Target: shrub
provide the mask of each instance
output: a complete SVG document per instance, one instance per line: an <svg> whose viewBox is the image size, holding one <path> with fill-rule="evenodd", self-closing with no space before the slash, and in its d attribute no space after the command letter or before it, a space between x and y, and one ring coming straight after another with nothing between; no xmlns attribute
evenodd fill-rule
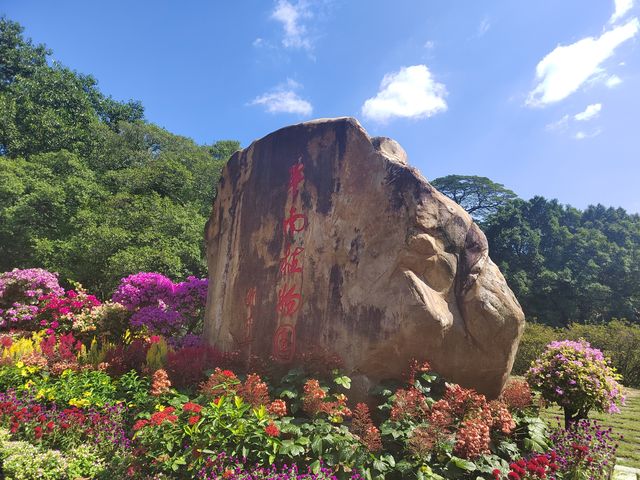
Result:
<svg viewBox="0 0 640 480"><path fill-rule="evenodd" d="M564 409L566 426L568 427L570 422L584 418L592 408L611 413L619 412L618 406L624 402L623 388L618 382L620 377L611 366L609 362L599 350L593 348L584 340L576 342L566 340L549 344L541 357L533 363L526 375L529 383L533 388L539 391L545 400L556 403Z"/></svg>
<svg viewBox="0 0 640 480"><path fill-rule="evenodd" d="M622 376L625 385L632 387L640 387L640 325L631 323L624 320L614 320L604 324L573 324L566 328L558 329L543 325L534 323L527 324L516 355L512 372L518 375L524 375L534 361L542 354L549 343L555 340L578 340L582 338L589 342L593 347L600 350L611 359L611 363Z"/></svg>
<svg viewBox="0 0 640 480"><path fill-rule="evenodd" d="M207 292L207 280L190 276L186 281L176 284L163 275L157 273L141 272L122 279L120 284L113 295L112 300L125 306L132 314L130 321L131 326L152 333L176 337L193 332L201 328Z"/></svg>
<svg viewBox="0 0 640 480"><path fill-rule="evenodd" d="M16 269L0 274L0 329L17 328L23 328L32 329L36 327L36 314L38 310L37 303L39 298L44 295L60 296L65 292L60 286L56 275L42 269L35 268L33 269Z"/></svg>
<svg viewBox="0 0 640 480"><path fill-rule="evenodd" d="M544 351L547 345L553 341L568 338L562 334L562 330L557 330L551 327L540 324L528 322L525 327L524 333L520 341L517 353L514 362L512 373L518 375L523 375L527 372L531 365Z"/></svg>
<svg viewBox="0 0 640 480"><path fill-rule="evenodd" d="M213 347L206 345L191 347L186 347L176 351L167 353L166 370L171 380L172 384L179 388L190 388L198 385L205 377L205 372L214 368L222 363L224 359L224 355Z"/></svg>
<svg viewBox="0 0 640 480"><path fill-rule="evenodd" d="M96 326L85 321L82 324L76 323L76 316L84 313L84 318L90 318L90 311L101 304L96 297L88 294L82 288L77 291L73 290L66 291L63 295L57 295L52 293L38 297L39 305L37 314L35 318L37 328L46 328L49 335L57 332L62 333L72 331L81 331L81 333L88 334L96 331Z"/></svg>

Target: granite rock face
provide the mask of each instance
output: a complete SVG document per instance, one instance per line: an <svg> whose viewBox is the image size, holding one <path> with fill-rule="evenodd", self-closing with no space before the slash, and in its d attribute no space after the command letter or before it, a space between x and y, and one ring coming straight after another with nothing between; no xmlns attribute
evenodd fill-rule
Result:
<svg viewBox="0 0 640 480"><path fill-rule="evenodd" d="M408 165L406 155L397 142L387 138L370 138L354 118L342 118L311 121L278 130L234 154L224 169L206 233L209 288L205 322L205 340L226 351L239 350L243 356L271 357L282 363L296 363L304 352L316 348L340 356L359 393L381 380L403 376L411 359L427 360L444 377L492 397L498 395L510 371L524 323L524 314L496 265L489 258L486 237L463 209L433 188L419 172Z"/></svg>

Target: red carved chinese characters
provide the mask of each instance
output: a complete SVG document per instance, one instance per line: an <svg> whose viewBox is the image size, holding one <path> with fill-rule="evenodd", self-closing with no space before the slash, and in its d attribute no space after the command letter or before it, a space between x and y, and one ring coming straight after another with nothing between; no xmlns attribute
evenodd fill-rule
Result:
<svg viewBox="0 0 640 480"><path fill-rule="evenodd" d="M302 231L305 230L308 224L308 220L306 215L302 213L297 213L296 206L291 206L288 219L287 217L283 222L283 228L285 236L289 236Z"/></svg>
<svg viewBox="0 0 640 480"><path fill-rule="evenodd" d="M247 292L245 299L245 304L247 307L247 317L245 320L245 342L251 342L252 338L252 333L254 320L253 311L256 304L257 294L256 287L251 287Z"/></svg>
<svg viewBox="0 0 640 480"><path fill-rule="evenodd" d="M299 257L304 251L304 247L295 245L295 234L304 231L308 225L308 218L304 212L299 212L294 204L300 191L300 184L305 180L304 173L304 165L299 161L289 168L289 176L288 191L291 195L288 202L290 206L288 215L283 221L283 233L285 238L286 250L280 260L279 273L284 276L288 276L303 273L303 262ZM290 362L295 356L295 339L296 335L295 324L280 324L274 335L273 344L273 355L276 361L284 363ZM280 318L279 323L285 318L294 316L300 309L302 305L302 297L299 287L294 283L286 283L277 290L277 300L276 311Z"/></svg>
<svg viewBox="0 0 640 480"><path fill-rule="evenodd" d="M288 189L292 193L292 197L295 199L299 191L299 185L304 179L304 165L301 163L297 163L290 167L289 172L290 176Z"/></svg>
<svg viewBox="0 0 640 480"><path fill-rule="evenodd" d="M289 286L285 284L282 288L278 290L278 301L276 309L278 313L284 316L293 316L298 311L301 306L301 294L296 292L296 286L294 285Z"/></svg>
<svg viewBox="0 0 640 480"><path fill-rule="evenodd" d="M283 362L289 362L293 359L295 352L295 328L291 325L281 325L276 331L274 335L273 346L273 354L276 361Z"/></svg>
<svg viewBox="0 0 640 480"><path fill-rule="evenodd" d="M304 252L304 248L300 247L296 247L289 245L286 250L284 257L280 261L280 274L287 275L295 273L302 273L302 266L297 256Z"/></svg>

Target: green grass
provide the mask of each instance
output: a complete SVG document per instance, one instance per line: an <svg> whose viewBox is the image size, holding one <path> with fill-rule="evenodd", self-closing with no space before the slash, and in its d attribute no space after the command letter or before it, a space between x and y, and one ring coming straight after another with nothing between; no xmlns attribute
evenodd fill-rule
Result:
<svg viewBox="0 0 640 480"><path fill-rule="evenodd" d="M630 467L640 468L640 390L627 388L627 398L626 405L621 408L621 413L617 414L606 414L595 412L590 412L589 417L598 421L604 426L613 428L613 433L623 436L617 452L618 464ZM540 412L542 417L554 428L558 425L558 419L562 420L562 412L560 408L549 408Z"/></svg>

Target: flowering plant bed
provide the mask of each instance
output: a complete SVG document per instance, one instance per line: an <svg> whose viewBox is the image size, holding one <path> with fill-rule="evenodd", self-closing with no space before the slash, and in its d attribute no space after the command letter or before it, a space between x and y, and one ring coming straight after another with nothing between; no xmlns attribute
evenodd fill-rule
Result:
<svg viewBox="0 0 640 480"><path fill-rule="evenodd" d="M7 320L1 342L0 387L0 457L7 478L121 478L144 479L237 478L325 478L508 479L548 478L553 479L606 478L615 459L615 446L611 433L584 421L551 433L540 418L527 381L511 380L498 399L490 400L474 391L446 381L431 370L428 363L415 361L408 367L405 383L382 385L366 404L349 401L350 379L340 372L336 358L302 362L305 366L286 372L268 359L253 359L250 365L242 364L234 352L220 352L200 341L197 334L204 305L206 281L193 278L177 284L159 274L140 273L124 279L111 300L102 302L81 290L65 291L51 287L34 299L13 285L11 295L34 307L33 319ZM543 393L556 387L534 382ZM571 384L571 372L562 375L561 381ZM10 279L24 277L18 272L11 272ZM18 330L9 328L18 324L30 328ZM37 278L56 278L39 272Z"/></svg>

